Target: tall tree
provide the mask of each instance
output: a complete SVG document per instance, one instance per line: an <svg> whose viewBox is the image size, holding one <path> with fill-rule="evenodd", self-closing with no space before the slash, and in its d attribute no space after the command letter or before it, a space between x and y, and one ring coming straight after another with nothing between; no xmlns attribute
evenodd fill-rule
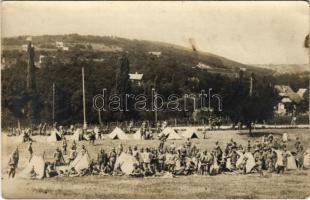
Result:
<svg viewBox="0 0 310 200"><path fill-rule="evenodd" d="M27 111L27 115L28 121L32 124L36 122L37 118L37 93L36 86L35 67L34 61L35 53L34 46L33 46L31 41L29 41L27 50L28 56L27 75L27 90L28 98Z"/></svg>
<svg viewBox="0 0 310 200"><path fill-rule="evenodd" d="M252 131L252 122L262 122L272 117L273 117L274 106L276 105L278 96L274 89L273 85L265 79L259 80L255 80L253 73L249 80L245 78L234 80L230 86L226 89L227 93L224 97L224 102L223 109L225 114L229 116L234 123L240 122L248 127L250 135Z"/></svg>
<svg viewBox="0 0 310 200"><path fill-rule="evenodd" d="M126 103L125 105L126 94L130 94L130 89L129 70L129 64L130 66L129 60L126 54L123 54L121 58L119 60L120 67L118 72L117 75L116 88L116 92L121 98L121 110L120 117L122 120L127 116L123 114L127 113L126 112ZM127 103L130 105L130 102Z"/></svg>

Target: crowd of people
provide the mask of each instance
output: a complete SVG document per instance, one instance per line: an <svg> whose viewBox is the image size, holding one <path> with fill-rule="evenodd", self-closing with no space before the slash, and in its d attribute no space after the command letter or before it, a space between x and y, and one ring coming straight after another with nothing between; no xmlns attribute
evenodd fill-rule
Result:
<svg viewBox="0 0 310 200"><path fill-rule="evenodd" d="M225 173L234 173L238 174L258 173L262 176L265 173L273 173L282 174L291 167L288 165L295 165L297 169L304 170L304 158L307 153L304 149L300 139L296 138L294 149L288 152L287 145L287 141L283 141L281 137L276 137L270 135L267 137L263 137L261 141L252 142L249 140L247 145L241 145L232 139L225 145L221 147L218 141L211 150L199 149L193 144L191 139L186 140L184 144L178 146L173 142L168 144L164 137L160 139L160 143L157 148L151 147L146 147L130 146L125 149L122 144L110 151L102 149L97 153L97 157L91 159L84 144L78 149L78 143L74 140L69 147L67 140L63 140L61 147L57 147L53 155L54 160L51 162L47 162L45 167L46 177L61 176L109 175L124 175L121 165L116 161L122 153L131 156L135 161L132 165L133 168L129 175L135 177L158 176L168 173L172 175L215 175ZM9 167L9 177L14 176L18 161L18 149L16 149L10 158ZM74 166L70 165L79 156L87 156L88 164L83 169L77 170ZM27 149L30 157L29 161L33 154L32 143L30 142ZM35 176L35 170L32 170L32 176ZM293 162L289 164L289 159Z"/></svg>

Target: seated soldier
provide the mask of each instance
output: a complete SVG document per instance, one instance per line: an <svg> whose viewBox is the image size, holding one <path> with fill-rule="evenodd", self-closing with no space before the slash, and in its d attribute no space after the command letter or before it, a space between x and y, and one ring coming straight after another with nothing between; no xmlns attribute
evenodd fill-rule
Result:
<svg viewBox="0 0 310 200"><path fill-rule="evenodd" d="M52 164L48 162L47 164L46 162L46 169L45 173L47 177L53 177L58 175L57 171L55 169L53 164L52 166Z"/></svg>
<svg viewBox="0 0 310 200"><path fill-rule="evenodd" d="M36 178L37 174L34 169L34 166L33 166L30 171L30 178L32 179Z"/></svg>
<svg viewBox="0 0 310 200"><path fill-rule="evenodd" d="M102 169L103 176L104 175L112 175L113 171L112 167L108 164Z"/></svg>
<svg viewBox="0 0 310 200"><path fill-rule="evenodd" d="M129 174L129 176L136 177L143 177L144 175L143 171L140 169L138 164L134 164L134 168L133 172Z"/></svg>
<svg viewBox="0 0 310 200"><path fill-rule="evenodd" d="M121 176L125 174L123 173L120 167L120 165L117 166L116 165L112 175L115 176Z"/></svg>
<svg viewBox="0 0 310 200"><path fill-rule="evenodd" d="M77 171L76 171L74 167L72 167L69 171L69 173L68 173L70 177L75 177L79 175Z"/></svg>

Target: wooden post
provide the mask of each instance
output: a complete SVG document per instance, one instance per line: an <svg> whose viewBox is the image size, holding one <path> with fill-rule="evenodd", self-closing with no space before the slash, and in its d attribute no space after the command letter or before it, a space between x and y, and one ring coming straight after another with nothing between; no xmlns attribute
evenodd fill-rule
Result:
<svg viewBox="0 0 310 200"><path fill-rule="evenodd" d="M85 98L85 89L84 74L84 67L82 67L82 80L83 96L83 115L84 121L83 128L86 129L87 129L86 115L86 111Z"/></svg>
<svg viewBox="0 0 310 200"><path fill-rule="evenodd" d="M52 119L54 125L55 122L55 84L53 81L52 92Z"/></svg>

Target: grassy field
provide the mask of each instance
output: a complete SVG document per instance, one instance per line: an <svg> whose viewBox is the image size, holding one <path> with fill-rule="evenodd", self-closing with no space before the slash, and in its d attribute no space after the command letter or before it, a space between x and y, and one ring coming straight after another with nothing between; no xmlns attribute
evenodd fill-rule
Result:
<svg viewBox="0 0 310 200"><path fill-rule="evenodd" d="M2 139L2 183L3 197L8 198L98 198L307 198L310 194L310 170L298 171L288 171L285 175L267 174L260 178L257 174L243 175L229 175L225 174L214 176L193 176L170 178L141 178L119 177L99 176L77 177L60 177L41 180L26 180L17 178L13 180L9 180L6 173L7 169L8 156L18 144L20 151L20 163L17 171L17 175L25 166L27 162L27 156L25 152L28 144L19 144L14 137ZM310 140L309 130L305 129L278 130L257 130L254 137L249 137L246 132L230 131L216 131L208 133L207 139L194 139L193 142L199 149L212 149L216 140L223 146L232 138L242 144L246 144L248 140L258 140L260 136L271 133L280 136L283 132L287 132L291 140L289 143L289 150L297 136L303 141L305 148L309 148ZM96 141L95 146L89 145L87 141L79 142L85 144L92 158L95 158L96 154L100 148L109 149L122 143L125 147L129 145L148 146L159 146L159 141L115 141L107 140ZM42 155L45 151L46 160L51 160L54 151L57 146L61 146L61 142L47 143L45 137L39 136L35 136L33 146L35 154ZM173 141L179 145L185 141Z"/></svg>

